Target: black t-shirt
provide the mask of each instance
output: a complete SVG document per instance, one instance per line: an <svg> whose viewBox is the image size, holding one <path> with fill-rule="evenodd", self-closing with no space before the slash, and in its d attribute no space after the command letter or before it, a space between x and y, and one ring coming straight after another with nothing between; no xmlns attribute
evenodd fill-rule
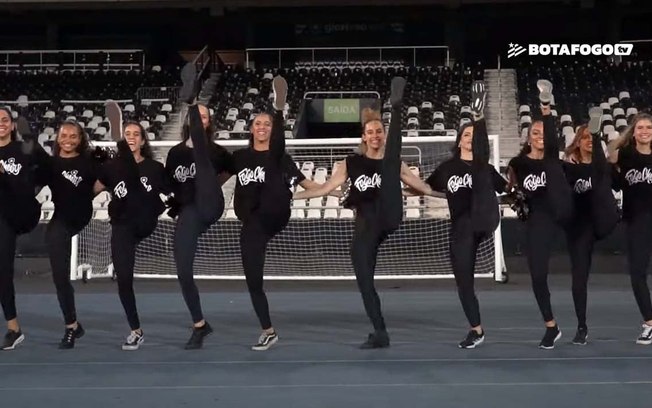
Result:
<svg viewBox="0 0 652 408"><path fill-rule="evenodd" d="M77 231L83 228L90 220L92 216L92 202L94 195L93 188L98 176L98 167L89 155L80 155L73 158L52 157L51 163L46 182L50 187L55 208L55 217L60 217Z"/></svg>
<svg viewBox="0 0 652 408"><path fill-rule="evenodd" d="M472 192L472 186L471 161L465 161L457 157L454 157L440 164L426 180L433 190L446 193L451 219L454 220L469 212L471 208ZM500 192L504 192L507 182L492 166L492 178L495 191Z"/></svg>
<svg viewBox="0 0 652 408"><path fill-rule="evenodd" d="M507 165L513 169L517 179L518 186L522 189L526 196L531 211L550 211L546 193L546 174L543 160L532 159L524 155L515 157Z"/></svg>
<svg viewBox="0 0 652 408"><path fill-rule="evenodd" d="M349 183L349 194L346 202L348 207L355 208L358 212L362 212L371 207L378 195L381 187L382 181L381 173L382 159L371 159L364 155L356 154L346 157L346 165Z"/></svg>
<svg viewBox="0 0 652 408"><path fill-rule="evenodd" d="M40 206L35 197L37 184L36 179L36 171L41 161L38 154L25 155L22 148L22 142L12 141L7 145L0 148L0 164L4 170L0 175L0 214L18 233L24 233L34 228L38 222L40 214Z"/></svg>
<svg viewBox="0 0 652 408"><path fill-rule="evenodd" d="M625 218L629 218L633 215L642 212L648 212L652 211L652 154L642 154L635 149L635 147L630 145L619 150L617 163L620 170L619 177L623 192L623 214Z"/></svg>
<svg viewBox="0 0 652 408"><path fill-rule="evenodd" d="M232 173L236 176L236 181L234 201L235 212L238 218L242 220L249 216L259 205L260 193L261 187L265 180L265 168L269 159L269 151L257 151L252 148L245 148L233 152L233 161L234 165ZM285 175L288 190L305 180L305 176L301 173L290 155L285 154L281 162L282 170Z"/></svg>
<svg viewBox="0 0 652 408"><path fill-rule="evenodd" d="M170 149L167 158L165 167L171 190L174 195L177 202L182 206L193 203L195 199L195 166L193 152L183 141ZM233 174L233 159L230 153L223 147L211 142L209 145L211 162L215 170L216 174L225 173Z"/></svg>
<svg viewBox="0 0 652 408"><path fill-rule="evenodd" d="M575 214L578 216L590 216L590 209L591 201L589 192L593 190L593 183L592 174L593 168L591 164L581 163L576 163L564 162L563 166L566 177L572 189L575 209Z"/></svg>
<svg viewBox="0 0 652 408"><path fill-rule="evenodd" d="M124 166L119 159L113 159L103 165L100 169L98 179L105 186L112 198L109 204L109 214L112 223L124 223L130 221L130 214L126 213L124 204L130 197L126 184L127 172ZM164 205L159 196L159 194L168 192L168 188L164 166L159 162L155 160L146 158L138 164L138 168L140 179L145 195L145 199L140 205L147 210L143 212L149 217L157 217L164 211Z"/></svg>

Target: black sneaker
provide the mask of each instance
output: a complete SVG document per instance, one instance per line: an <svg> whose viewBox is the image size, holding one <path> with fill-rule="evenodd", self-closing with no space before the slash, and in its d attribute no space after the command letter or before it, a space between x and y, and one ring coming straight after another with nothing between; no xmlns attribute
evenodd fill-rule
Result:
<svg viewBox="0 0 652 408"><path fill-rule="evenodd" d="M138 350L140 346L144 343L144 333L141 331L140 333L136 331L131 331L125 342L122 346L122 350L127 351L133 351Z"/></svg>
<svg viewBox="0 0 652 408"><path fill-rule="evenodd" d="M645 323L642 326L642 331L641 335L637 339L636 343L642 345L648 345L652 344L652 326L649 325Z"/></svg>
<svg viewBox="0 0 652 408"><path fill-rule="evenodd" d="M482 81L475 81L472 86L471 95L471 105L470 105L472 112L475 117L482 117L487 93L486 90L485 83Z"/></svg>
<svg viewBox="0 0 652 408"><path fill-rule="evenodd" d="M204 338L212 333L213 331L210 325L206 322L203 326L198 328L194 327L190 338L186 344L185 347L186 350L198 349L202 348Z"/></svg>
<svg viewBox="0 0 652 408"><path fill-rule="evenodd" d="M485 335L484 330L480 335L474 330L470 330L465 339L458 344L459 348L468 349L472 349L480 345L484 342Z"/></svg>
<svg viewBox="0 0 652 408"><path fill-rule="evenodd" d="M16 131L20 134L23 141L21 148L24 154L29 155L33 153L35 146L36 141L35 136L27 119L21 116L16 119Z"/></svg>
<svg viewBox="0 0 652 408"><path fill-rule="evenodd" d="M105 104L105 114L108 119L110 126L110 134L113 141L118 142L123 139L123 118L121 109L117 102L109 100Z"/></svg>
<svg viewBox="0 0 652 408"><path fill-rule="evenodd" d="M182 87L179 93L179 99L184 102L188 104L194 103L198 93L197 69L194 63L188 62L182 69L180 74L182 83Z"/></svg>
<svg viewBox="0 0 652 408"><path fill-rule="evenodd" d="M543 338L540 343L539 348L549 350L555 348L555 342L561 338L562 334L560 330L557 325L553 327L547 327Z"/></svg>
<svg viewBox="0 0 652 408"><path fill-rule="evenodd" d="M393 109L401 107L403 99L404 91L406 84L405 78L401 77L394 77L391 82L390 103Z"/></svg>
<svg viewBox="0 0 652 408"><path fill-rule="evenodd" d="M258 343L252 346L252 350L257 351L263 351L267 350L272 346L277 343L279 338L277 334L274 332L272 333L262 333L259 338Z"/></svg>
<svg viewBox="0 0 652 408"><path fill-rule="evenodd" d="M286 80L282 76L277 76L273 78L272 87L274 96L273 105L274 109L278 111L283 111L285 107L287 97L288 87Z"/></svg>
<svg viewBox="0 0 652 408"><path fill-rule="evenodd" d="M59 349L70 349L74 348L75 344L75 340L81 338L85 333L85 332L81 324L78 323L76 329L70 328L66 328L65 333L59 345Z"/></svg>
<svg viewBox="0 0 652 408"><path fill-rule="evenodd" d="M360 345L360 349L367 349L384 348L389 347L390 343L389 337L387 331L380 331L382 332L377 332L369 334L367 341Z"/></svg>
<svg viewBox="0 0 652 408"><path fill-rule="evenodd" d="M24 341L25 337L21 331L15 332L17 331L8 330L4 337L2 348L2 350L14 350L16 346Z"/></svg>
<svg viewBox="0 0 652 408"><path fill-rule="evenodd" d="M588 328L586 327L578 327L576 334L572 341L573 344L578 345L585 345L587 344L588 336Z"/></svg>

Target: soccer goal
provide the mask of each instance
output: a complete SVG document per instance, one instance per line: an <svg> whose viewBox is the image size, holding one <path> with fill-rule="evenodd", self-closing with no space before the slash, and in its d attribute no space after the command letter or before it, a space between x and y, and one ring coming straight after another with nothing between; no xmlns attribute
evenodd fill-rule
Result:
<svg viewBox="0 0 652 408"><path fill-rule="evenodd" d="M335 280L354 279L350 256L350 249L354 220L353 211L340 207L338 197L293 201L291 220L287 228L269 243L265 264L265 279L310 280ZM446 200L432 197L410 197L405 200L404 222L381 246L377 260L376 277L380 279L428 279L453 277L449 256L449 232L450 220ZM234 177L223 186L227 207L221 219L207 230L199 240L195 262L195 277L199 279L243 279L239 240L241 226L233 210ZM93 220L81 233L73 238L71 279L87 279L113 276L110 245L111 226L107 214L108 195L105 193L95 199ZM287 150L306 177L322 183L331 175L336 163L357 150L360 138L343 139L287 139ZM165 214L160 219L155 232L138 246L134 276L141 278L176 278L176 273L173 255L173 238L175 222ZM403 137L402 158L411 169L425 179L438 164L450 157L455 136ZM480 245L476 263L476 276L504 281L505 271L500 226L495 234ZM158 157L165 157L167 150L177 142L171 141L152 142ZM231 151L247 146L247 140L220 140L220 144ZM492 163L498 167L499 153L498 136L489 137L492 148ZM110 146L111 142L102 143Z"/></svg>

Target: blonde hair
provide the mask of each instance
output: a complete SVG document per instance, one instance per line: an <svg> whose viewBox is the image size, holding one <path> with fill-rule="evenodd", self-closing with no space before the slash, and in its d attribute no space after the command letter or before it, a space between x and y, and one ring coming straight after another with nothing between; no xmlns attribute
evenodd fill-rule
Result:
<svg viewBox="0 0 652 408"><path fill-rule="evenodd" d="M608 148L609 155L620 149L624 147L629 146L634 138L633 136L635 128L639 121L643 120L647 120L652 122L652 115L645 113L640 113L635 115L631 123L626 130L622 132L620 136L616 139L609 143Z"/></svg>
<svg viewBox="0 0 652 408"><path fill-rule="evenodd" d="M587 125L580 125L577 130L574 138L571 144L565 149L564 153L567 160L577 160L581 161L580 146L580 142L584 136L585 131L587 131L588 127ZM590 133L588 137L591 137Z"/></svg>
<svg viewBox="0 0 652 408"><path fill-rule="evenodd" d="M364 134L367 124L372 122L379 121L382 125L382 120L380 112L371 108L367 107L361 111L361 117L362 133ZM367 150L367 146L363 139L358 148L360 154L365 154Z"/></svg>

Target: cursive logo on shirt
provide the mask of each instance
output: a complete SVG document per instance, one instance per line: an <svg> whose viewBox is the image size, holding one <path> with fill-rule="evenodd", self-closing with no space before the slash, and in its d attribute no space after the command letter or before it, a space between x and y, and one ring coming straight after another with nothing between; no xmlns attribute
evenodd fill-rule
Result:
<svg viewBox="0 0 652 408"><path fill-rule="evenodd" d="M372 177L366 175L362 175L357 178L354 183L356 189L361 192L365 191L370 188L380 188L382 180L381 179L381 175L375 172Z"/></svg>
<svg viewBox="0 0 652 408"><path fill-rule="evenodd" d="M580 194L584 193L591 190L592 188L592 178L590 177L589 176L588 180L582 179L578 179L575 183L574 188L574 192Z"/></svg>
<svg viewBox="0 0 652 408"><path fill-rule="evenodd" d="M175 169L174 174L174 179L180 183L184 183L187 179L194 178L196 173L195 162L189 168L182 165L180 165Z"/></svg>
<svg viewBox="0 0 652 408"><path fill-rule="evenodd" d="M5 172L14 175L18 175L20 172L22 168L22 164L16 162L15 158L11 157L13 158L9 158L5 161L6 160L0 160L0 164L3 166Z"/></svg>
<svg viewBox="0 0 652 408"><path fill-rule="evenodd" d="M265 169L261 166L257 166L254 170L247 168L240 171L237 176L239 181L240 185L245 186L252 182L257 183L265 183Z"/></svg>
<svg viewBox="0 0 652 408"><path fill-rule="evenodd" d="M531 174L526 177L523 183L523 188L529 191L536 191L540 187L546 187L546 174L547 173L543 172L539 175Z"/></svg>
<svg viewBox="0 0 652 408"><path fill-rule="evenodd" d="M636 184L643 183L652 184L652 170L646 166L642 171L636 169L632 169L628 171L625 175L625 179L630 186Z"/></svg>
<svg viewBox="0 0 652 408"><path fill-rule="evenodd" d="M472 188L472 175L467 173L462 176L455 175L449 178L447 183L447 187L448 191L452 193L456 193L460 188Z"/></svg>
<svg viewBox="0 0 652 408"><path fill-rule="evenodd" d="M69 181L76 187L80 184L83 179L82 177L78 175L78 170L76 170L64 171L66 170L62 171L62 176Z"/></svg>
<svg viewBox="0 0 652 408"><path fill-rule="evenodd" d="M128 193L125 182L124 181L120 181L114 188L114 196L118 198L125 198Z"/></svg>

